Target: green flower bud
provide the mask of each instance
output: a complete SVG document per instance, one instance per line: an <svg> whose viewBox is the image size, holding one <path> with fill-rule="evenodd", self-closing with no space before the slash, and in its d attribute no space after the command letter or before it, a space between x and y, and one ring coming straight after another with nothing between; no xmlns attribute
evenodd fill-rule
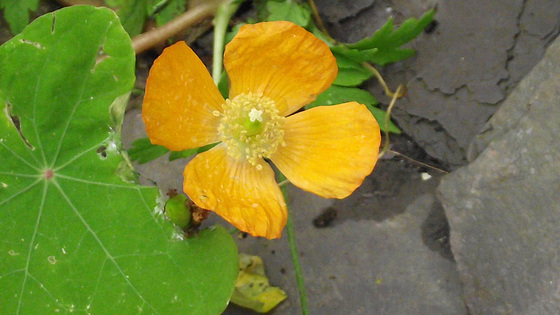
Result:
<svg viewBox="0 0 560 315"><path fill-rule="evenodd" d="M187 199L186 195L182 194L178 194L173 196L168 199L165 205L165 212L168 218L175 224L184 229L186 227L191 223L191 210L189 206L187 206Z"/></svg>

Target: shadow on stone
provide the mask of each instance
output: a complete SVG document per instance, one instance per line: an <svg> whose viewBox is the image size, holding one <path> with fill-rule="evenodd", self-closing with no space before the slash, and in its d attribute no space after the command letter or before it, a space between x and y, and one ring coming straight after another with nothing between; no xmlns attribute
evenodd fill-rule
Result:
<svg viewBox="0 0 560 315"><path fill-rule="evenodd" d="M454 261L454 257L450 246L449 237L450 235L449 224L443 208L439 202L435 201L433 204L428 216L421 225L421 234L423 243L431 250L436 252L445 258L451 261Z"/></svg>

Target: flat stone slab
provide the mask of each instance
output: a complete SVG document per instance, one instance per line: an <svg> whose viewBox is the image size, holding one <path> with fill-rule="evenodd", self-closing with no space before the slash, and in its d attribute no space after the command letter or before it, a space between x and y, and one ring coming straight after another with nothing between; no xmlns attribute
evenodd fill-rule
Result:
<svg viewBox="0 0 560 315"><path fill-rule="evenodd" d="M408 1L350 1L316 0L320 10L334 37L342 41L353 42L373 34L390 16L394 17L396 26L411 17L418 17L431 8L437 7L435 18L439 24L432 32L422 34L407 46L417 50L417 56L404 61L380 68L390 87L394 90L400 84L407 84L408 95L398 101L393 111L393 118L405 132L413 138L427 153L454 168L467 164L467 151L470 144L509 93L542 57L546 48L557 35L560 29L560 6L558 1L537 0L533 1L513 0L461 1L426 0ZM390 103L375 80L370 80L369 87L375 96L385 104Z"/></svg>
<svg viewBox="0 0 560 315"><path fill-rule="evenodd" d="M439 188L439 197L445 209L451 229L451 245L464 286L465 301L472 314L560 314L560 144L559 140L560 130L560 40L556 40L548 49L545 57L519 85L488 124L485 133L479 136L472 149L473 162L443 178Z"/></svg>
<svg viewBox="0 0 560 315"><path fill-rule="evenodd" d="M437 175L428 180L423 180L415 167L408 167L404 161L382 160L373 173L355 193L343 200L327 200L290 186L290 209L293 214L299 253L308 293L311 314L466 314L459 277L448 244L448 227L443 211L433 192L440 180ZM239 251L258 255L263 258L270 281L287 292L290 298L274 309L274 315L299 314L300 309L288 244L285 231L281 240L269 240L248 237L238 241ZM326 227L317 228L313 221L330 206L338 211L338 217ZM229 315L248 314L247 310L231 307L224 313ZM407 181L390 177L397 170L407 174Z"/></svg>

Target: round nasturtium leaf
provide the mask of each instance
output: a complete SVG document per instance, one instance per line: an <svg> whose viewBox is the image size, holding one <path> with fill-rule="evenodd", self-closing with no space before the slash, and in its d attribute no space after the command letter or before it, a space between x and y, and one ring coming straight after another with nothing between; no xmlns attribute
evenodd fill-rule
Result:
<svg viewBox="0 0 560 315"><path fill-rule="evenodd" d="M0 314L46 314L78 312L85 314L217 314L225 308L232 292L237 274L237 251L231 236L221 227L204 230L196 237L184 239L172 223L165 219L157 200L160 196L158 188L136 185L133 171L121 153L119 132L126 98L134 83L134 55L129 38L113 12L107 9L76 5L42 16L31 24L20 34L0 47Z"/></svg>

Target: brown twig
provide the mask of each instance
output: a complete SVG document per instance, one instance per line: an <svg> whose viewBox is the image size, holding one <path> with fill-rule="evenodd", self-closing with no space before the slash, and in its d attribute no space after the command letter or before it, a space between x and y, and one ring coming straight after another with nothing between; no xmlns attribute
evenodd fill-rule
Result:
<svg viewBox="0 0 560 315"><path fill-rule="evenodd" d="M162 26L153 29L137 36L132 39L132 43L135 53L138 54L163 41L175 35L181 31L214 14L219 6L224 3L224 0L210 0L206 1L201 1L195 6L176 18Z"/></svg>
<svg viewBox="0 0 560 315"><path fill-rule="evenodd" d="M449 172L445 170L420 161L416 160L401 153L393 150L391 149L389 149L386 151L406 159L415 164L432 169L445 174L448 174Z"/></svg>

